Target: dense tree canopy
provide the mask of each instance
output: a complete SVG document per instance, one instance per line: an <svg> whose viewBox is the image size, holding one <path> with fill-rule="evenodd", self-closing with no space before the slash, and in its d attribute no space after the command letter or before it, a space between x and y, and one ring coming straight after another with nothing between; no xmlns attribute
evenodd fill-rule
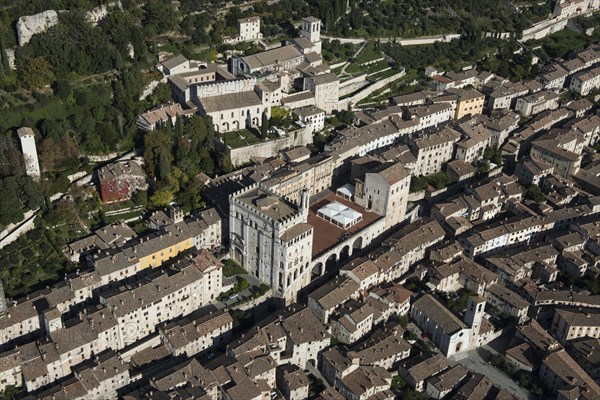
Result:
<svg viewBox="0 0 600 400"><path fill-rule="evenodd" d="M41 206L44 199L38 186L30 177L24 176L12 176L0 179L0 203L3 207L0 207L0 226L4 226L12 222L20 220L23 216L23 209L27 208L34 209Z"/></svg>
<svg viewBox="0 0 600 400"><path fill-rule="evenodd" d="M544 2L532 1L520 2L520 12L516 12L509 2L482 2L478 0L455 0L451 1L439 0L393 0L389 1L371 0L352 0L350 4L350 12L338 20L331 29L337 34L373 37L411 37L450 33L473 32L519 32L533 23L548 17L552 10L553 1L549 0ZM330 2L332 11L325 10L321 17L326 21L331 20L328 14L338 9L337 2Z"/></svg>
<svg viewBox="0 0 600 400"><path fill-rule="evenodd" d="M51 67L55 75L59 76L74 73L83 75L87 74L104 72L113 68L118 58L118 53L116 49L99 27L93 27L86 19L85 15L81 12L74 11L61 13L59 17L60 23L52 27L43 35L34 35L29 43L19 49L17 53L17 61L19 70L33 59L43 57Z"/></svg>
<svg viewBox="0 0 600 400"><path fill-rule="evenodd" d="M184 124L179 118L174 126L168 125L161 129L146 133L144 137L144 159L147 172L155 181L154 193L150 197L150 202L155 206L161 206L176 200L182 207L186 211L198 208L203 204L199 194L203 186L197 179L198 173L212 174L217 171L229 171L231 167L227 155L215 149L214 142L215 131L210 117L201 117L195 114Z"/></svg>

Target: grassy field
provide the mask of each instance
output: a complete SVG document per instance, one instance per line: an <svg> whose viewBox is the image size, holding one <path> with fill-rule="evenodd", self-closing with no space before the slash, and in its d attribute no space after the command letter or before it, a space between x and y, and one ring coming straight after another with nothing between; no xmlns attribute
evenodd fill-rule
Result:
<svg viewBox="0 0 600 400"><path fill-rule="evenodd" d="M370 79L377 80L381 80L389 77L394 75L395 74L399 73L399 71L395 69L392 68L377 72L373 74L368 77Z"/></svg>
<svg viewBox="0 0 600 400"><path fill-rule="evenodd" d="M399 95L412 93L422 89L420 86L412 86L409 84L419 77L418 73L414 70L409 70L406 75L383 88L373 93L368 97L358 103L360 105L386 101L390 98ZM386 77L384 74L392 75L399 72L393 69L392 70L388 70L381 74L375 74L378 75L377 79L382 79ZM389 92L385 90L389 88Z"/></svg>
<svg viewBox="0 0 600 400"><path fill-rule="evenodd" d="M384 68L388 65L383 60L372 65L364 66L362 64L382 58L383 55L381 51L375 49L375 44L369 42L358 54L355 59L354 58L345 71L351 74L362 73L367 73L374 72Z"/></svg>
<svg viewBox="0 0 600 400"><path fill-rule="evenodd" d="M258 132L251 131L246 129L241 130L228 132L223 134L223 138L226 144L233 148L237 148L258 143L264 141L258 136Z"/></svg>
<svg viewBox="0 0 600 400"><path fill-rule="evenodd" d="M381 51L375 49L375 44L369 42L360 52L357 56L355 62L360 64L374 60L382 57Z"/></svg>

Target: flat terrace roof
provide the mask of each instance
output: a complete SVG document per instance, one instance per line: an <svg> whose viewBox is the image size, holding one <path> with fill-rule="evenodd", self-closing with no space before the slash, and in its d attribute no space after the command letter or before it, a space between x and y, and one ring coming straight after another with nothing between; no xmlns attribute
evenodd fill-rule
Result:
<svg viewBox="0 0 600 400"><path fill-rule="evenodd" d="M312 254L313 258L325 252L344 240L344 235L352 235L368 226L382 217L377 214L370 212L354 203L334 194L330 194L310 206L308 218L308 223L314 227L313 232L313 243ZM345 229L325 220L321 217L317 215L318 210L333 201L337 201L362 214L363 219L359 222Z"/></svg>

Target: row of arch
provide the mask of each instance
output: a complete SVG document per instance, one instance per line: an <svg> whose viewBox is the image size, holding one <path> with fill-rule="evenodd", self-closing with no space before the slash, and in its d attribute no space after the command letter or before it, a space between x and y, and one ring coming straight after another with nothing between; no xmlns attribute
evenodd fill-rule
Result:
<svg viewBox="0 0 600 400"><path fill-rule="evenodd" d="M219 124L214 124L215 131L218 132L222 133L239 130L240 128L240 123L238 120L234 120L231 124L227 121L222 122L219 126ZM253 117L250 125L248 122L246 128L251 126L255 126L255 127L259 126L259 121L258 117Z"/></svg>
<svg viewBox="0 0 600 400"><path fill-rule="evenodd" d="M355 239L352 245L347 244L340 249L339 255L335 252L329 255L324 264L321 262L317 263L313 266L312 273L312 279L314 279L325 274L325 273L334 269L341 263L345 262L347 260L358 251L363 248L363 239L360 235L359 237Z"/></svg>

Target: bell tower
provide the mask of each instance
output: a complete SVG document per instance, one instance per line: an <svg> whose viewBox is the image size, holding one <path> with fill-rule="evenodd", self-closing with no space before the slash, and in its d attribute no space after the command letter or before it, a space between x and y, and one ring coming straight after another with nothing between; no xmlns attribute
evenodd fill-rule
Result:
<svg viewBox="0 0 600 400"><path fill-rule="evenodd" d="M320 38L321 20L311 16L309 17L303 18L302 23L301 35L309 40L314 43L320 42L321 40Z"/></svg>
<svg viewBox="0 0 600 400"><path fill-rule="evenodd" d="M470 335L469 348L477 347L477 342L485 309L486 300L479 296L472 296L468 299L467 308L464 318L464 322L470 329L471 334Z"/></svg>
<svg viewBox="0 0 600 400"><path fill-rule="evenodd" d="M300 199L299 210L301 214L306 216L308 215L309 203L309 192L307 188L303 188L300 193Z"/></svg>

